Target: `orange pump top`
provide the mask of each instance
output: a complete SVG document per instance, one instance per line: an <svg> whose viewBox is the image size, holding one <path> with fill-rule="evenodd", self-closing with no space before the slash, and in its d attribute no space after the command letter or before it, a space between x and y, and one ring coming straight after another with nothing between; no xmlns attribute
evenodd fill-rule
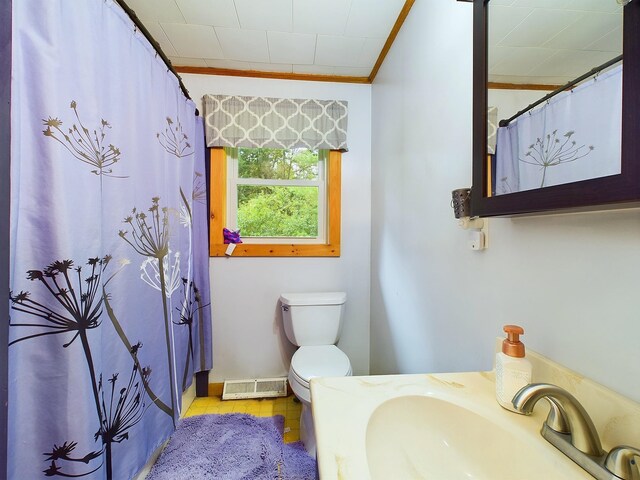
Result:
<svg viewBox="0 0 640 480"><path fill-rule="evenodd" d="M520 335L524 334L524 329L517 325L504 325L503 330L507 333L507 337L502 344L502 352L508 356L520 358L525 357L525 346L519 339Z"/></svg>

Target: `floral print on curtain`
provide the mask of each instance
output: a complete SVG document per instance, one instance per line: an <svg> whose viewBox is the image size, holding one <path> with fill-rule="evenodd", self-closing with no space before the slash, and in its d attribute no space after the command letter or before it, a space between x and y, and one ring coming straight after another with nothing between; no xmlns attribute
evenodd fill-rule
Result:
<svg viewBox="0 0 640 480"><path fill-rule="evenodd" d="M9 479L56 477L96 479L131 479L175 428L182 391L190 385L194 372L211 369L211 342L204 174L204 139L202 122L195 115L195 104L183 96L174 77L120 7L111 0L89 0L82 2L24 0L13 5L12 160L10 336L9 351Z"/></svg>

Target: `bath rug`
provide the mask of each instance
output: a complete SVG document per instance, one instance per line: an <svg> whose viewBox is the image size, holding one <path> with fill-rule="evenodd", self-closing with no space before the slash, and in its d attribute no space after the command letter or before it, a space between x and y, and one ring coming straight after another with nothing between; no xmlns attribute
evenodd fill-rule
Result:
<svg viewBox="0 0 640 480"><path fill-rule="evenodd" d="M251 415L235 413L218 415L212 414L183 418L178 424L167 445L152 468L145 480L191 480L208 479L241 480L314 480L318 479L315 460L308 455L301 442L285 444L283 441L284 417L280 415L272 417L255 417Z"/></svg>

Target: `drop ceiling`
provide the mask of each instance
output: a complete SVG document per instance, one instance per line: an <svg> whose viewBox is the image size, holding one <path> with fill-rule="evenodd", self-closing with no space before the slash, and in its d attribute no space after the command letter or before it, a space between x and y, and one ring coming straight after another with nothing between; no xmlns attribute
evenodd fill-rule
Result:
<svg viewBox="0 0 640 480"><path fill-rule="evenodd" d="M614 0L491 0L489 4L489 82L544 84L564 84L600 65L622 53L622 7Z"/></svg>
<svg viewBox="0 0 640 480"><path fill-rule="evenodd" d="M175 67L205 67L217 69L247 70L288 74L307 74L366 78L370 76L388 38L405 5L405 0L126 0L127 5L134 11Z"/></svg>

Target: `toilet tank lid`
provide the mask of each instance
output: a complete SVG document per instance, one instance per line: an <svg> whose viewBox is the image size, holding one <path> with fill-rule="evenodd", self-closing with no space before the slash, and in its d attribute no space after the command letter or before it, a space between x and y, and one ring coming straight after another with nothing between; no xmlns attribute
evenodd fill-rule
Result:
<svg viewBox="0 0 640 480"><path fill-rule="evenodd" d="M282 293L279 300L285 305L293 306L310 305L343 305L346 301L346 292L315 292L313 293Z"/></svg>

